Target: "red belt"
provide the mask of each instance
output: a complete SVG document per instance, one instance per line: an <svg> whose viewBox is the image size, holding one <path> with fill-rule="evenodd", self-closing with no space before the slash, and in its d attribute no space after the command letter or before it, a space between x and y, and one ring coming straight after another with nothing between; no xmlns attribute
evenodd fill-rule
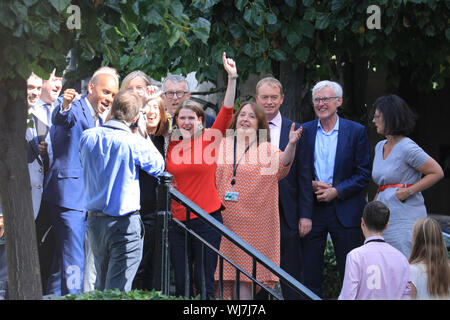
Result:
<svg viewBox="0 0 450 320"><path fill-rule="evenodd" d="M392 184L388 185L383 185L378 188L377 192L379 192L383 191L388 188L408 188L412 186L412 184Z"/></svg>

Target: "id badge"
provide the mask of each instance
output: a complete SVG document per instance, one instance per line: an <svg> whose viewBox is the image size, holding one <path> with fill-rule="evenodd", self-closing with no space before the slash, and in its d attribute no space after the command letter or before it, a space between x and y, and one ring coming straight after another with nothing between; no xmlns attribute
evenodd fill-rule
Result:
<svg viewBox="0 0 450 320"><path fill-rule="evenodd" d="M229 191L225 193L225 200L230 201L238 201L238 199L239 193L237 192Z"/></svg>

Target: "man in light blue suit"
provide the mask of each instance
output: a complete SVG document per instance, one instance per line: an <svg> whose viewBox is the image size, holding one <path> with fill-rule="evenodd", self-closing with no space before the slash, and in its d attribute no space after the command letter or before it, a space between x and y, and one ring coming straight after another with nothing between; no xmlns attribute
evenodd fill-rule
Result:
<svg viewBox="0 0 450 320"><path fill-rule="evenodd" d="M67 89L64 93L64 98L62 104L57 106L53 112L52 117L53 126L50 132L53 151L53 162L48 174L44 190L43 199L48 202L55 233L56 246L47 287L47 294L64 295L70 293L79 293L82 289L84 270L84 245L86 226L85 198L83 180L83 174L79 156L79 141L84 130L102 125L102 115L112 104L114 96L118 92L119 78L115 70L107 67L102 67L93 74L88 86L88 94L80 99L76 100L77 93L72 89Z"/></svg>
<svg viewBox="0 0 450 320"><path fill-rule="evenodd" d="M337 82L321 81L315 85L312 91L315 112L318 118L303 125L302 137L304 144L302 158L309 163L309 173L314 193L313 210L301 210L300 224L306 235L302 241L304 258L304 284L318 295L322 296L322 282L324 263L324 253L328 232L332 239L341 281L344 275L346 256L348 252L362 244L363 238L360 227L362 212L366 202L365 189L370 179L370 148L365 127L355 122L339 117L336 112L343 102L341 86Z"/></svg>

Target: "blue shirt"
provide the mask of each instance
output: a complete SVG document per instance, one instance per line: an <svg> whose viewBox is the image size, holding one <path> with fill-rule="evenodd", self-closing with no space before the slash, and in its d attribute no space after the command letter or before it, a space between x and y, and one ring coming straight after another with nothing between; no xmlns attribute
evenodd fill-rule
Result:
<svg viewBox="0 0 450 320"><path fill-rule="evenodd" d="M325 182L332 185L333 181L333 177L337 146L339 125L339 117L337 117L336 123L333 129L327 133L324 130L321 125L320 120L318 121L318 125L315 143L314 159L315 177L317 181Z"/></svg>
<svg viewBox="0 0 450 320"><path fill-rule="evenodd" d="M151 142L133 133L122 121L110 120L102 127L92 128L84 131L80 140L80 158L83 169L85 192L87 202L86 207L87 211L102 212L111 216L122 216L140 209L139 168L157 178L164 171L164 161L161 155Z"/></svg>

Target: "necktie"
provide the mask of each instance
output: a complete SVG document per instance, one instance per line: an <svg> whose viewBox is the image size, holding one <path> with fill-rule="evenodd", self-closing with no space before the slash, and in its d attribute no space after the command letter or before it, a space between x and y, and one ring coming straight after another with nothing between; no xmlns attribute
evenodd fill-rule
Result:
<svg viewBox="0 0 450 320"><path fill-rule="evenodd" d="M51 114L51 110L50 112L51 106L49 104L45 104L47 105L44 105L46 109L47 113L47 123L49 127L50 127L52 123Z"/></svg>

